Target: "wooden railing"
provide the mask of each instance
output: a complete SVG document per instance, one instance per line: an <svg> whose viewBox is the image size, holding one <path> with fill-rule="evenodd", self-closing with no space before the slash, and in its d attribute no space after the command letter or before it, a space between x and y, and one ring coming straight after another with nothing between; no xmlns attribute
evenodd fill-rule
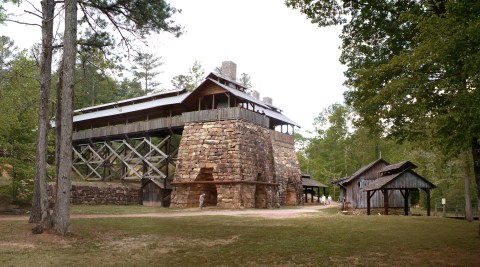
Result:
<svg viewBox="0 0 480 267"><path fill-rule="evenodd" d="M238 119L253 123L267 128L269 127L269 118L262 114L258 113L239 107L229 108L218 109L206 110L191 112L187 112L182 114L182 118L184 123L193 122L197 122L218 121L225 120Z"/></svg>
<svg viewBox="0 0 480 267"><path fill-rule="evenodd" d="M114 125L78 131L74 132L72 139L75 141L102 137L115 136L127 134L146 132L175 127L183 127L186 122L200 122L215 121L237 119L243 120L249 122L268 128L269 124L269 118L264 115L243 108L237 107L235 108L229 108L188 112L178 116L166 117L145 121L141 121L124 124Z"/></svg>
<svg viewBox="0 0 480 267"><path fill-rule="evenodd" d="M178 115L180 116L165 117L149 120L117 125L107 126L74 132L72 138L74 140L81 140L85 139L103 137L112 136L135 133L142 132L146 132L161 129L183 126L182 116Z"/></svg>

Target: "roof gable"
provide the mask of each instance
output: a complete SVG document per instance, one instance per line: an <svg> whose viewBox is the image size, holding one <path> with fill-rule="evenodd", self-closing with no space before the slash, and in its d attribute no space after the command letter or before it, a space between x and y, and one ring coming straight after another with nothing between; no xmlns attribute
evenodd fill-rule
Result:
<svg viewBox="0 0 480 267"><path fill-rule="evenodd" d="M373 182L366 186L363 190L368 191L383 189L401 189L418 188L427 189L427 188L431 189L436 187L435 185L412 170L407 170L400 173L396 173L389 175L383 176L377 179Z"/></svg>
<svg viewBox="0 0 480 267"><path fill-rule="evenodd" d="M380 170L381 175L385 175L402 172L408 169L414 169L418 167L410 161L404 161L398 163L386 166Z"/></svg>
<svg viewBox="0 0 480 267"><path fill-rule="evenodd" d="M383 159L381 158L374 161L372 162L367 165L363 166L350 176L345 178L343 178L333 182L333 183L340 184L347 184L351 182L362 175L363 173L367 172L373 168L379 165L389 165L389 163ZM375 178L377 177L373 177L371 178Z"/></svg>

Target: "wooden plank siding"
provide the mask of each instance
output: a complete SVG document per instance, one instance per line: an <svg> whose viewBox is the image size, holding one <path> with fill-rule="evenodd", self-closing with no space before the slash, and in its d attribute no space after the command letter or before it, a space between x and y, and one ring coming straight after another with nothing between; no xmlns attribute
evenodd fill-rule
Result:
<svg viewBox="0 0 480 267"><path fill-rule="evenodd" d="M366 208L366 199L367 195L362 189L368 184L373 181L380 176L379 171L384 167L388 165L384 162L380 161L351 181L345 185L346 189L346 201L351 203L351 207L356 208ZM379 199L376 193L372 198L372 207L376 207L377 203L381 203L381 207L383 207L383 195Z"/></svg>
<svg viewBox="0 0 480 267"><path fill-rule="evenodd" d="M387 189L394 189L415 188L431 188L432 186L427 182L411 171L407 171L403 173L399 176L399 177L392 181L387 184L384 188Z"/></svg>
<svg viewBox="0 0 480 267"><path fill-rule="evenodd" d="M388 197L389 207L393 208L397 208L404 207L404 199L400 191L396 190L394 191L388 191ZM384 199L382 191L379 190L374 192L372 197L371 198L371 208L383 208L384 206ZM359 194L359 196L358 200L356 204L356 208L367 208L367 192L362 190L361 190Z"/></svg>

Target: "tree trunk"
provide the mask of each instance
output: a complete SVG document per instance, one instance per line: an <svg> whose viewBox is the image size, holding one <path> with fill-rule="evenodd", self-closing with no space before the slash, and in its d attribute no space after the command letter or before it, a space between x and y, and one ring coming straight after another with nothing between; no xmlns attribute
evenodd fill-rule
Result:
<svg viewBox="0 0 480 267"><path fill-rule="evenodd" d="M478 138L474 137L472 140L472 152L474 171L475 179L476 183L477 199L477 214L480 214L480 145L478 142ZM479 226L479 230L478 234L480 235L480 224Z"/></svg>
<svg viewBox="0 0 480 267"><path fill-rule="evenodd" d="M69 176L72 168L72 142L73 94L75 68L77 27L77 0L65 0L65 20L64 43L64 49L62 62L63 68L63 74L61 99L62 117L60 121L61 129L59 144L59 155L57 185L57 195L55 207L55 223L54 227L57 232L62 235L68 235L71 231L69 208L71 184Z"/></svg>
<svg viewBox="0 0 480 267"><path fill-rule="evenodd" d="M468 151L464 151L464 172L465 178L464 176L465 188L465 217L468 222L472 222L473 220L472 211L471 207L472 207L471 203L470 182L470 169L471 167L469 159L469 155Z"/></svg>
<svg viewBox="0 0 480 267"><path fill-rule="evenodd" d="M63 75L63 62L60 62L58 69L58 74L59 76L58 81L56 87L56 102L57 102L55 110L56 110L55 117L55 126L56 124L55 131L55 161L56 163L60 162L60 149L61 129L62 107L61 102L62 104L62 97ZM55 164L55 172L56 176L55 177L57 178L56 185L58 184L59 170L59 164Z"/></svg>
<svg viewBox="0 0 480 267"><path fill-rule="evenodd" d="M35 164L35 173L34 188L32 204L32 209L29 221L31 223L40 223L44 226L49 225L50 218L48 200L46 176L47 156L48 135L49 109L51 82L52 52L53 32L53 22L55 5L54 0L45 0L41 2L42 8L42 50L40 64L40 104L38 118L37 145Z"/></svg>

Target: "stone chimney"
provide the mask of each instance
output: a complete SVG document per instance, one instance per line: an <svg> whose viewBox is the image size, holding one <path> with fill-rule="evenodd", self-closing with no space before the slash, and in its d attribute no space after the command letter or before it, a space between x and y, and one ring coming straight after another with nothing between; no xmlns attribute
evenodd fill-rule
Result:
<svg viewBox="0 0 480 267"><path fill-rule="evenodd" d="M258 91L254 90L252 90L251 93L251 95L255 98L259 100L260 99L260 95Z"/></svg>
<svg viewBox="0 0 480 267"><path fill-rule="evenodd" d="M236 71L237 67L235 63L231 61L224 61L226 62L222 62L221 70L221 74L226 77L234 81L236 81Z"/></svg>
<svg viewBox="0 0 480 267"><path fill-rule="evenodd" d="M271 106L273 106L273 99L269 97L263 97L263 102Z"/></svg>

